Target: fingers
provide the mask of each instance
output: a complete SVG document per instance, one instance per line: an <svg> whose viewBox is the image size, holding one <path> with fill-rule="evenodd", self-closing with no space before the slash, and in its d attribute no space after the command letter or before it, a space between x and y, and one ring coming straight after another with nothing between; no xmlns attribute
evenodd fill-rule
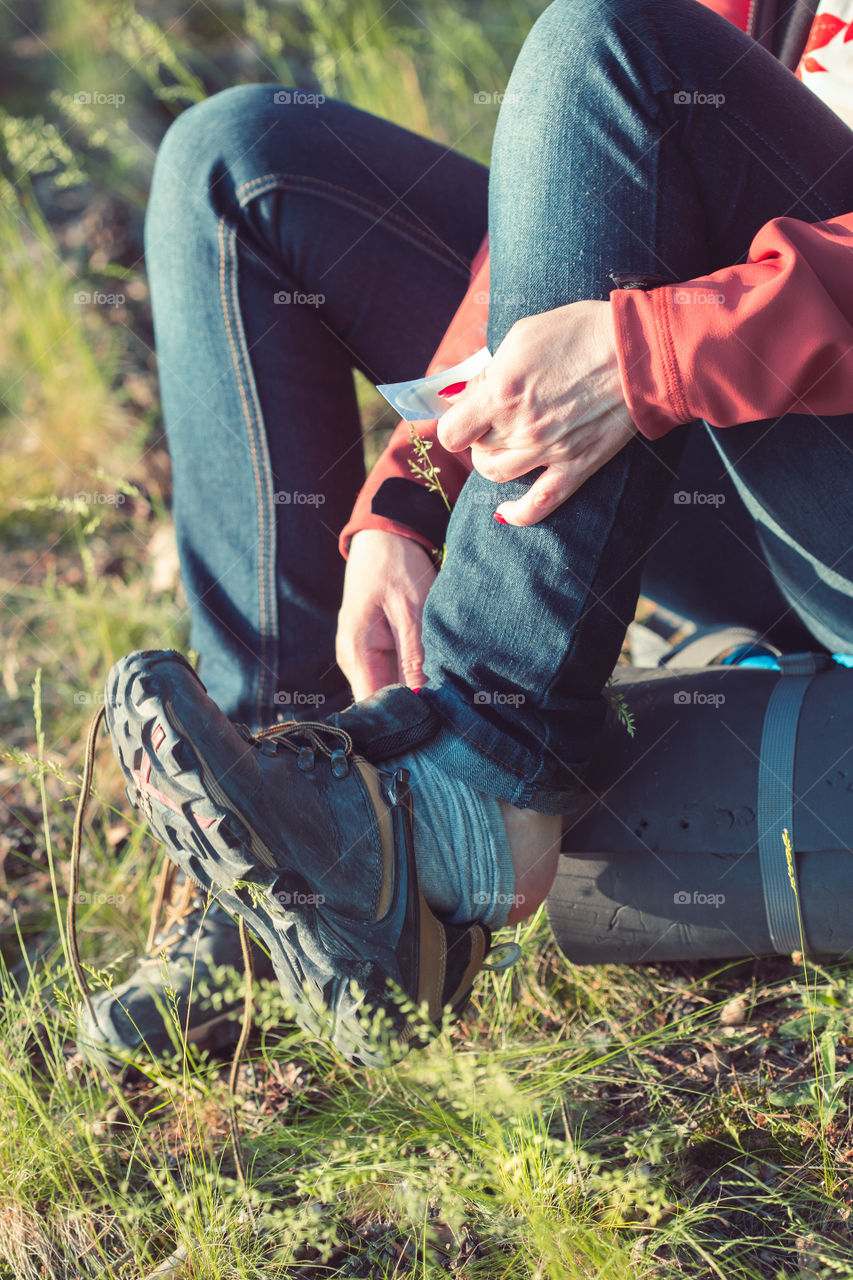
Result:
<svg viewBox="0 0 853 1280"><path fill-rule="evenodd" d="M462 393L465 389L473 387L481 383L485 377L486 370L484 367L476 374L465 381L453 383L440 390L438 394L447 399Z"/></svg>
<svg viewBox="0 0 853 1280"><path fill-rule="evenodd" d="M423 672L424 652L421 635L422 621L422 607L411 601L400 600L395 602L388 619L395 641L397 657L397 670L394 678L415 690L427 682Z"/></svg>
<svg viewBox="0 0 853 1280"><path fill-rule="evenodd" d="M537 458L536 453L529 449L489 449L484 443L492 433L488 432L483 438L471 447L471 461L474 468L484 478L493 482L502 483L523 476L538 466L543 465L541 457Z"/></svg>
<svg viewBox="0 0 853 1280"><path fill-rule="evenodd" d="M445 397L450 403L450 408L439 418L437 432L440 445L450 452L461 452L491 428L491 423L485 412L485 398L483 392L484 370L456 392Z"/></svg>
<svg viewBox="0 0 853 1280"><path fill-rule="evenodd" d="M389 684L397 681L397 656L393 633L384 616L374 606L369 611L342 609L339 618L336 640L336 661L349 682L355 700L366 697Z"/></svg>
<svg viewBox="0 0 853 1280"><path fill-rule="evenodd" d="M354 700L358 701L397 681L397 656L395 650L364 650L360 652L356 650L353 653L349 671L342 667L351 687Z"/></svg>
<svg viewBox="0 0 853 1280"><path fill-rule="evenodd" d="M588 476L589 472L585 470L571 470L551 464L533 483L524 495L519 499L502 503L496 509L495 516L501 518L504 523L520 527L535 525L552 513L576 491Z"/></svg>
<svg viewBox="0 0 853 1280"><path fill-rule="evenodd" d="M569 461L547 465L525 494L519 499L502 503L496 509L495 514L502 522L520 527L535 525L545 518L582 487L585 481L619 452L637 433L632 421L626 416L620 421L605 420L590 434L583 452Z"/></svg>
<svg viewBox="0 0 853 1280"><path fill-rule="evenodd" d="M490 424L472 411L468 405L457 401L438 421L437 433L439 442L443 448L452 453L463 451L468 448L482 435L490 429Z"/></svg>
<svg viewBox="0 0 853 1280"><path fill-rule="evenodd" d="M342 606L338 616L336 643L337 663L348 680L357 701L399 680L416 689L424 682L421 624L423 605L437 573L428 554L416 541L399 534L369 529L360 531L353 537L345 576Z"/></svg>
<svg viewBox="0 0 853 1280"><path fill-rule="evenodd" d="M336 645L336 653L338 664L349 682L355 699L359 700L388 685L400 682L415 690L427 682L423 672L424 653L421 637L422 601L400 595L388 597L383 611L368 619L341 614Z"/></svg>
<svg viewBox="0 0 853 1280"><path fill-rule="evenodd" d="M369 647L369 643L356 641L349 645L344 637L338 653L338 664L349 682L355 700L360 700L391 684L399 682L417 690L427 682L423 672L424 653L420 638L420 624L409 616L403 616L398 624L388 619L390 645L382 648Z"/></svg>

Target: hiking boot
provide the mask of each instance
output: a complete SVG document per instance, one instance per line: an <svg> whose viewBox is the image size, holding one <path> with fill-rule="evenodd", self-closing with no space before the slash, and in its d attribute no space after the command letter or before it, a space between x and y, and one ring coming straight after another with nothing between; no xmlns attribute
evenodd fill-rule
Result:
<svg viewBox="0 0 853 1280"><path fill-rule="evenodd" d="M412 691L394 685L324 722L281 722L255 734L230 722L205 692L202 682L180 653L145 650L128 656L113 666L106 684L105 714L113 746L128 783L128 795L181 868L232 913L242 917L270 955L286 1003L303 1028L330 1039L348 1059L379 1066L393 1056L392 1044L407 1045L423 1020L411 1017L411 1003L424 1007L432 1024L440 1024L444 1008L461 1011L490 947L490 932L480 924L453 925L440 919L430 910L419 887L414 857L412 811L407 770L381 771L372 761L390 758L435 732L438 723Z"/></svg>
<svg viewBox="0 0 853 1280"><path fill-rule="evenodd" d="M124 1061L141 1055L159 1059L182 1049L182 1041L207 1050L223 1050L238 1039L243 1000L215 1001L200 988L216 991L223 967L241 974L244 968L238 926L222 907L202 893L168 858L161 869L146 950L133 974L121 986L91 994L91 1011L84 1004L78 1024L78 1050L87 1058L104 1056ZM260 948L253 947L253 966L257 977L272 977L272 967Z"/></svg>

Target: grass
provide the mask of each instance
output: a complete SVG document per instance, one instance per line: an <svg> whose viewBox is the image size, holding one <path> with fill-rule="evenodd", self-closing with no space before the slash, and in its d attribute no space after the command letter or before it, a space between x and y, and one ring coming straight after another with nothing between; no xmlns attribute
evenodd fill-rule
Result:
<svg viewBox="0 0 853 1280"><path fill-rule="evenodd" d="M532 0L466 6L305 0L268 11L253 1L141 10L97 0L50 0L25 29L6 7L0 13L0 68L6 88L0 192L0 372L0 525L2 616L0 635L0 1280L77 1277L465 1276L498 1280L853 1276L850 1081L853 1076L852 967L777 959L715 965L573 968L558 955L542 915L513 931L525 958L514 971L483 976L462 1023L384 1073L354 1068L288 1023L272 986L260 984L249 1056L238 1077L237 1109L249 1171L247 1203L228 1141L227 1063L182 1049L170 1061L103 1076L75 1052L75 1002L61 924L85 731L113 659L142 645L187 647L186 615L170 552L169 472L161 432L138 226L157 138L182 107L236 79L285 80L340 96L486 160L497 107L473 105L474 92L499 90L538 5ZM157 850L127 808L108 746L99 747L98 799L87 822L80 924L83 958L94 987L122 980L145 939ZM374 460L389 425L372 388L359 382L367 459ZM124 107L107 115L73 99L80 89L125 95ZM74 299L100 292L124 297L105 305ZM223 991L238 990L239 975L223 975Z"/></svg>

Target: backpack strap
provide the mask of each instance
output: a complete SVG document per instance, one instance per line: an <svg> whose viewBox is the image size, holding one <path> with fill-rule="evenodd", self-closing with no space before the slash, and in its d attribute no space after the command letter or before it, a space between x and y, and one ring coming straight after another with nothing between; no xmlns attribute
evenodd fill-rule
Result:
<svg viewBox="0 0 853 1280"><path fill-rule="evenodd" d="M832 665L829 654L798 653L778 657L781 675L774 688L766 708L760 748L757 790L757 810L759 858L766 916L771 940L777 953L786 955L807 945L804 930L801 936L798 910L799 894L795 856L789 869L782 833L787 829L794 852L796 845L793 823L795 754L799 720L804 698L814 676Z"/></svg>
<svg viewBox="0 0 853 1280"><path fill-rule="evenodd" d="M806 45L815 17L818 6L818 0L794 0L789 5L777 32L767 46L788 69L794 71L798 65Z"/></svg>

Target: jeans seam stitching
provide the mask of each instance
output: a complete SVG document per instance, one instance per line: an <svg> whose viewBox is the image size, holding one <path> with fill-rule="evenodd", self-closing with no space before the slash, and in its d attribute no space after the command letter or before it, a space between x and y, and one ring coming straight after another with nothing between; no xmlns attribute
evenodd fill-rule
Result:
<svg viewBox="0 0 853 1280"><path fill-rule="evenodd" d="M380 221L389 221L396 225L395 229L415 237L427 248L446 250L447 246L438 238L430 235L390 210L383 210L382 206L333 183L308 175L296 175L281 173L269 173L249 180L238 188L235 193L242 209L249 201L241 198L252 187L268 184L263 190L252 190L249 199L266 194L273 189L296 189L300 186L318 189L317 194L336 195L346 204L366 214L377 216ZM450 255L441 259L448 264L458 265L454 256ZM467 267L460 270L467 278L471 273Z"/></svg>
<svg viewBox="0 0 853 1280"><path fill-rule="evenodd" d="M257 691L256 706L259 720L262 714L267 668L267 648L275 633L275 622L267 595L267 555L269 540L262 486L262 470L266 470L266 478L269 482L269 468L263 468L258 445L256 416L251 409L244 379L243 366L249 371L251 367L242 326L238 330L237 319L239 312L234 296L236 288L236 255L233 250L234 229L229 227L229 241L225 237L226 219L219 218L220 269L219 274L220 295L228 340L231 353L247 430L255 483L260 550L258 572L260 627L260 668ZM226 262L230 265L231 285L231 307L226 289ZM234 322L232 326L232 309L234 313Z"/></svg>

